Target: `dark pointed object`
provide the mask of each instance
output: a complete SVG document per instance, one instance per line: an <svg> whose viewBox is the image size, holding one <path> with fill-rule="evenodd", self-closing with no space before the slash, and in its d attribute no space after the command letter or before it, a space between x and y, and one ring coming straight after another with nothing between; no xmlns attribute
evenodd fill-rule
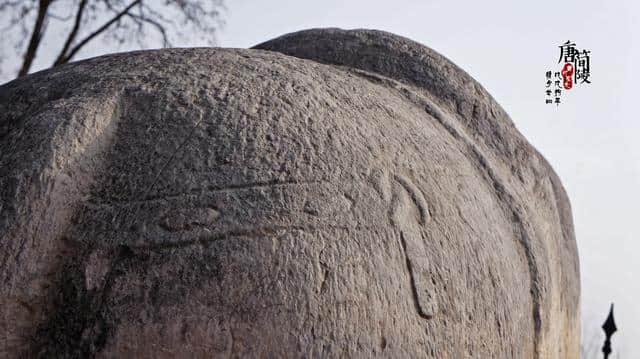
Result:
<svg viewBox="0 0 640 359"><path fill-rule="evenodd" d="M611 344L610 339L613 333L617 331L617 328L615 324L613 312L613 302L611 305L609 314L607 318L602 327L605 333L606 337L602 350L604 354L604 359L607 359L612 350L611 349Z"/></svg>

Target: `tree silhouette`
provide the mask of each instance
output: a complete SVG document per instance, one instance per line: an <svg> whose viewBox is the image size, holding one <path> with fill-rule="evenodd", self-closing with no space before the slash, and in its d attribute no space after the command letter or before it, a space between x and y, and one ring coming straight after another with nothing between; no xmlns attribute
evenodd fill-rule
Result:
<svg viewBox="0 0 640 359"><path fill-rule="evenodd" d="M222 0L0 0L0 20L7 23L2 28L2 57L12 56L7 49L10 42L16 51L14 56L21 56L21 66L17 73L18 77L28 74L52 22L58 22L65 30L64 39L60 43L59 51L51 61L52 66L68 63L82 49L89 43L102 36L119 44L134 42L139 46L144 48L152 42L149 33L154 31L162 47L172 46L176 38L199 35L209 44L214 44L216 30L221 26L220 11L224 5Z"/></svg>

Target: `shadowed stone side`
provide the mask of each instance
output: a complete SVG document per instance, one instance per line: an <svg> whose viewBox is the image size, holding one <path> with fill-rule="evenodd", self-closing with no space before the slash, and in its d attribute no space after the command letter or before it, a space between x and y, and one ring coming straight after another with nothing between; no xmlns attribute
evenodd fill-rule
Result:
<svg viewBox="0 0 640 359"><path fill-rule="evenodd" d="M175 49L110 55L73 63L33 74L0 87L0 277L5 284L0 289L0 356L90 358L141 357L286 357L579 358L579 270L570 206L560 181L543 157L518 133L508 116L480 85L444 57L410 40L380 31L317 29L286 35L249 49Z"/></svg>

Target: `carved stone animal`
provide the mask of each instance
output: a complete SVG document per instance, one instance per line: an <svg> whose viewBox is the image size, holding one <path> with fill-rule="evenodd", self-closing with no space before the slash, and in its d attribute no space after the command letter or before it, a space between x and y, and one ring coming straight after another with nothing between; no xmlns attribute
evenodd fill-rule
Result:
<svg viewBox="0 0 640 359"><path fill-rule="evenodd" d="M506 113L475 80L441 55L413 41L383 31L316 29L286 35L249 49L171 49L108 55L57 67L0 86L0 312L0 356L90 358L247 357L579 358L579 268L569 200L558 178L545 159L519 133Z"/></svg>

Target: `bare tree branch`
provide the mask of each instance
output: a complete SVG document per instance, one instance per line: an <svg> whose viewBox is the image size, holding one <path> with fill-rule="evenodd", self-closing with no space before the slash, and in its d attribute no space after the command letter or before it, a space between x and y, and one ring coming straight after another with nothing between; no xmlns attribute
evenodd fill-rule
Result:
<svg viewBox="0 0 640 359"><path fill-rule="evenodd" d="M219 10L224 8L224 0L0 0L0 41L11 43L6 45L15 51L0 51L0 65L11 64L10 59L18 63L17 69L11 69L10 73L17 72L18 77L28 74L39 60L41 49L44 43L61 45L53 55L50 60L54 66L66 63L73 59L91 43L100 38L111 44L130 44L142 48L154 46L160 41L162 47L170 47L174 42L183 41L193 44L202 40L213 46L217 29L223 26ZM58 36L60 29L65 29L62 40L53 39L53 35ZM0 71L0 80L5 80L5 72Z"/></svg>
<svg viewBox="0 0 640 359"><path fill-rule="evenodd" d="M150 24L158 30L161 35L163 39L163 47L167 47L171 46L170 40L169 40L166 29L163 25L156 21L151 18L142 15L130 14L126 14L137 22L145 22ZM143 25L138 25L141 26Z"/></svg>
<svg viewBox="0 0 640 359"><path fill-rule="evenodd" d="M53 66L61 64L64 57L76 36L80 27L81 22L84 11L87 4L87 0L81 0L79 4L74 23L73 27L67 38L63 47L55 61L54 60Z"/></svg>
<svg viewBox="0 0 640 359"><path fill-rule="evenodd" d="M125 15L135 6L141 3L142 0L136 0L131 3L123 10L110 20L108 21L95 31L90 34L81 41L76 45L66 54L63 57L58 64L66 63L85 45L91 40L109 28L113 24L117 22L121 18Z"/></svg>
<svg viewBox="0 0 640 359"><path fill-rule="evenodd" d="M23 58L23 63L18 73L18 77L26 75L29 71L34 59L42 37L48 9L53 0L40 0L37 17L27 49Z"/></svg>

